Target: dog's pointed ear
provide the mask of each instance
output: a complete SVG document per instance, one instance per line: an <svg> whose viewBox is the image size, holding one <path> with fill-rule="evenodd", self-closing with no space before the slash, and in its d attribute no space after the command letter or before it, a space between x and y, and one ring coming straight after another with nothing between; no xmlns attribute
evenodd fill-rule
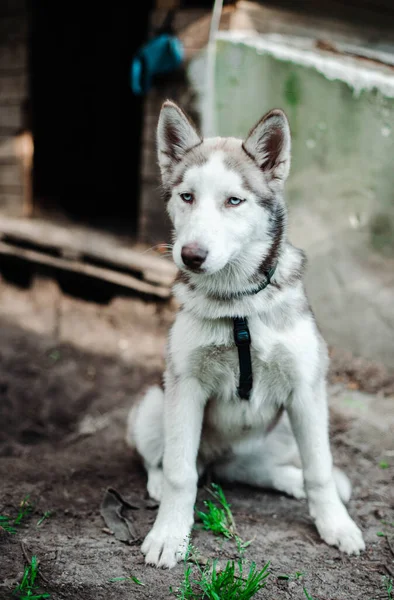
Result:
<svg viewBox="0 0 394 600"><path fill-rule="evenodd" d="M276 109L267 113L250 132L243 144L243 148L248 155L253 158L260 168L265 174L269 181L284 183L289 173L290 167L291 137L289 125L287 118L284 112L278 109Z"/></svg>
<svg viewBox="0 0 394 600"><path fill-rule="evenodd" d="M184 112L173 102L167 100L163 105L160 113L157 130L157 142L158 160L163 180L169 175L176 164L180 161L187 151L201 143L202 139Z"/></svg>

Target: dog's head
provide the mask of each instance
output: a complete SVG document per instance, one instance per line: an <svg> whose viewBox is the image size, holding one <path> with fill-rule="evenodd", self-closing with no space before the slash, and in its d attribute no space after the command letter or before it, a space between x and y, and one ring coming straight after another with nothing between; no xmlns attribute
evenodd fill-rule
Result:
<svg viewBox="0 0 394 600"><path fill-rule="evenodd" d="M285 214L282 191L290 166L290 131L286 115L281 110L274 110L265 115L251 131L244 141L233 138L214 138L202 139L183 111L174 102L166 101L162 108L157 129L158 156L164 192L168 202L167 208L174 227L173 259L180 269L209 274L217 273L227 266L239 262L255 261L254 269L275 248L277 253L279 246L278 237L283 238L285 225Z"/></svg>

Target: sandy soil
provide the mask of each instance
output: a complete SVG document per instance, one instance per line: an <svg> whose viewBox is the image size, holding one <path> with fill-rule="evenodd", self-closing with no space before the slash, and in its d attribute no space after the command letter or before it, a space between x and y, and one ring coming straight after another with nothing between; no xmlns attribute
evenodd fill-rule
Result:
<svg viewBox="0 0 394 600"><path fill-rule="evenodd" d="M0 512L14 512L21 499L29 493L36 509L14 536L0 532L0 599L7 599L23 573L26 555L36 554L41 561L42 583L53 599L61 598L86 600L170 598L169 587L180 585L183 565L167 572L145 567L138 545L127 546L105 532L99 504L107 487L113 487L141 508L133 512L141 537L147 533L156 513L145 505L145 474L124 443L125 418L130 405L147 385L160 379L166 330L172 317L170 309L134 299L116 299L105 306L65 296L54 282L37 279L28 291L0 282ZM304 586L315 600L367 600L388 598L382 577L394 575L394 528L381 522L394 522L394 379L381 368L334 349L331 374L332 434L335 461L349 473L355 487L349 510L364 531L368 550L360 557L348 557L321 542L308 516L306 503L273 493L240 486L224 486L242 538L254 540L246 555L260 566L270 560L272 570L266 587L258 597L270 599L305 599ZM208 532L195 531L193 541L203 555L227 560L236 556L232 542L222 543ZM132 583L108 583L109 578L131 574L137 576L146 586L141 588ZM300 580L278 580L278 575L298 572L306 573ZM38 528L37 520L48 509L54 513ZM198 503L208 496L201 487ZM387 537L376 536L381 530Z"/></svg>

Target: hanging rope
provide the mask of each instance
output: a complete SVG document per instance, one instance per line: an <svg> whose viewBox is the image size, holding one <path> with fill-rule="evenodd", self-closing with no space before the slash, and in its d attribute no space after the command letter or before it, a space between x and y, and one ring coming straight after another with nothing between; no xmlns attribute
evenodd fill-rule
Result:
<svg viewBox="0 0 394 600"><path fill-rule="evenodd" d="M223 5L223 0L215 0L213 8L207 50L206 77L202 117L202 130L204 137L216 135L215 110L215 76L216 54L216 37L219 29L221 16Z"/></svg>

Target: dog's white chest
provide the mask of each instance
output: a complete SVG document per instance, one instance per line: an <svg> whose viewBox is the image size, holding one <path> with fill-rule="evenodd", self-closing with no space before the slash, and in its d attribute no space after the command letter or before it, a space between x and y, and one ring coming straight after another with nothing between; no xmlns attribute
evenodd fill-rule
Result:
<svg viewBox="0 0 394 600"><path fill-rule="evenodd" d="M291 358L280 339L258 319L250 319L249 325L252 340L251 351L253 379L253 386L250 400L241 400L237 394L240 368L237 349L234 344L232 320L206 321L196 321L180 313L172 332L170 350L175 373L197 378L206 390L209 399L206 411L206 425L225 436L231 436L251 429L268 427L274 420L280 406L284 405L291 391Z"/></svg>

